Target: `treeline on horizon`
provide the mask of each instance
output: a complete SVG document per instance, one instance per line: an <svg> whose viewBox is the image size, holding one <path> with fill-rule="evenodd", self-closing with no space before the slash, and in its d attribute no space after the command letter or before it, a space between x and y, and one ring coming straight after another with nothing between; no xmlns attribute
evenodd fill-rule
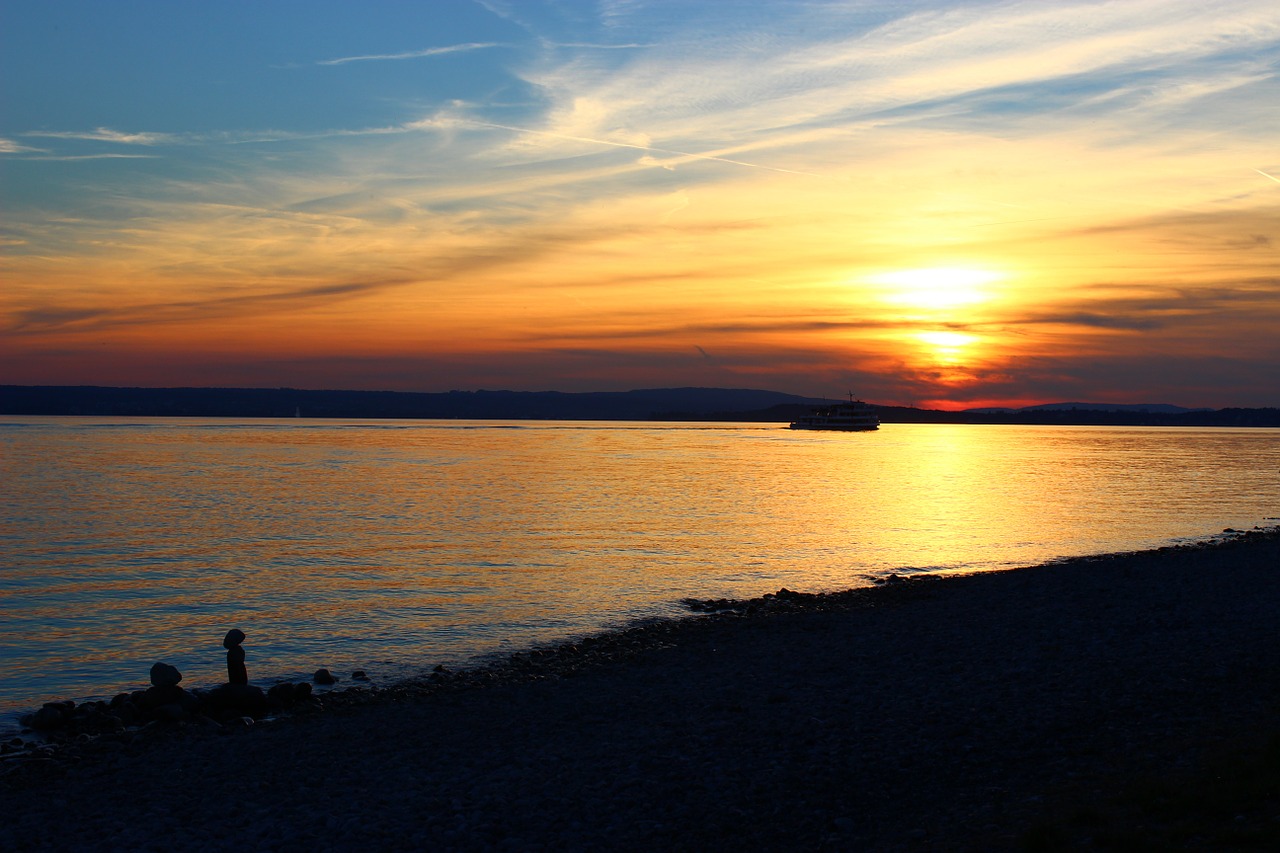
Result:
<svg viewBox="0 0 1280 853"><path fill-rule="evenodd" d="M90 386L4 386L0 386L0 414L9 415L304 418L619 420L789 422L825 401L768 391L703 388L656 389L621 392L543 392L487 391L416 392L218 388L137 388ZM1235 408L1173 412L1077 408L1000 411L947 411L874 405L883 423L924 423L1280 427L1280 408Z"/></svg>

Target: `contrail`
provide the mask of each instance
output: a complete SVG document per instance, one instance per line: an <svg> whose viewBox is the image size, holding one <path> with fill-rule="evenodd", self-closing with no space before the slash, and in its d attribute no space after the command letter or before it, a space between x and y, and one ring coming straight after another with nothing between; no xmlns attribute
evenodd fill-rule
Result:
<svg viewBox="0 0 1280 853"><path fill-rule="evenodd" d="M1264 171L1255 168L1254 171L1280 184L1280 179Z"/></svg>
<svg viewBox="0 0 1280 853"><path fill-rule="evenodd" d="M345 64L355 62L378 61L389 61L421 58L451 53L455 52L497 47L498 43L468 43L393 54L363 55L316 61L315 65L329 66Z"/></svg>
<svg viewBox="0 0 1280 853"><path fill-rule="evenodd" d="M471 125L531 134L572 141L680 156L695 159L713 161L782 173L800 175L811 177L826 177L818 174L775 167L706 154L700 154L656 147L569 135L467 119L457 119L457 121Z"/></svg>

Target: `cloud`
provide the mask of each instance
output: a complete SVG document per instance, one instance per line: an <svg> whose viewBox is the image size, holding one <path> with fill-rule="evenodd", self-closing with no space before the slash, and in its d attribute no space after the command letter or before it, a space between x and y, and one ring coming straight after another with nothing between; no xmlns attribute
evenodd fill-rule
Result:
<svg viewBox="0 0 1280 853"><path fill-rule="evenodd" d="M1022 317L1015 321L1012 325L1020 326L1031 325L1053 325L1082 326L1103 329L1112 329L1129 331L1146 332L1164 328L1168 322L1159 318L1128 313L1123 314L1079 311L1077 312L1047 313ZM1110 311L1118 310L1113 307Z"/></svg>
<svg viewBox="0 0 1280 853"><path fill-rule="evenodd" d="M332 66L357 62L380 61L396 61L414 59L489 48L500 47L501 43L489 42L469 43L391 54L362 55L345 57L317 61L315 65Z"/></svg>
<svg viewBox="0 0 1280 853"><path fill-rule="evenodd" d="M8 331L15 334L43 333L55 329L76 327L79 332L91 327L96 330L122 326L145 326L206 321L212 319L241 316L246 314L259 315L265 311L299 310L311 305L331 302L405 284L402 279L328 284L289 290L279 290L172 301L128 304L114 307L76 308L41 307L15 312Z"/></svg>
<svg viewBox="0 0 1280 853"><path fill-rule="evenodd" d="M25 160L42 161L58 161L62 162L119 159L158 159L158 155L111 153L101 153L86 155L45 155L24 157Z"/></svg>
<svg viewBox="0 0 1280 853"><path fill-rule="evenodd" d="M656 46L654 43L637 43L619 44L597 43L575 42L560 42L558 43L548 43L550 47L562 48L581 49L604 50L632 50L648 48L652 48Z"/></svg>
<svg viewBox="0 0 1280 853"><path fill-rule="evenodd" d="M5 138L0 138L0 154L26 153L33 152L45 152L47 149L41 149L25 146L13 140Z"/></svg>
<svg viewBox="0 0 1280 853"><path fill-rule="evenodd" d="M1167 107L1211 90L1196 88L1207 70L1193 63L1212 59L1249 68L1248 73L1222 68L1223 88L1260 78L1247 54L1274 45L1280 37L1280 23L1264 4L1247 4L1225 10L1193 3L1147 0L1138 3L972 4L948 10L909 13L875 26L863 4L805 3L773 10L780 19L765 30L748 6L727 12L717 3L714 19L691 18L687 29L652 50L642 52L622 66L582 61L540 63L528 69L526 76L551 102L545 132L607 140L618 130L643 131L660 145L686 150L694 138L718 148L725 140L767 142L778 149L791 144L791 135L830 123L846 126L891 110L951 100L962 115L983 105L964 101L1004 87L1024 86L1018 96L1030 116L1047 110L1039 97L1061 83L1106 70L1101 92L1130 85L1133 75L1159 72L1165 78ZM604 109L586 116L576 106L587 101Z"/></svg>
<svg viewBox="0 0 1280 853"><path fill-rule="evenodd" d="M110 309L83 309L37 308L17 313L10 328L11 332L27 332L44 331L69 325L96 318L108 313Z"/></svg>
<svg viewBox="0 0 1280 853"><path fill-rule="evenodd" d="M130 133L118 131L103 127L99 127L92 131L27 131L24 136L106 142L130 145L142 145L147 146L173 143L181 140L182 136L165 133L141 132Z"/></svg>
<svg viewBox="0 0 1280 853"><path fill-rule="evenodd" d="M776 172L814 177L824 177L819 174L755 163L720 156L721 152L696 153L652 146L644 144L607 139L576 136L534 129L459 118L452 121L473 126L504 130L537 136L555 138L567 141L587 143L593 145L621 148L671 155L690 161L711 161ZM646 165L656 165L669 170L675 168L672 161L661 162L650 158L645 158L641 161Z"/></svg>

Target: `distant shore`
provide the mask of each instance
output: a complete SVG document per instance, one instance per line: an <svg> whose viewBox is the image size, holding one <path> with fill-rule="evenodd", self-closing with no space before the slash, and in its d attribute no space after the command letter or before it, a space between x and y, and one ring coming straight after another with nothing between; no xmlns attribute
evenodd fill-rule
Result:
<svg viewBox="0 0 1280 853"><path fill-rule="evenodd" d="M0 763L0 847L7 849L108 849L173 841L215 849L701 850L1014 849L1055 838L1068 849L1103 830L1078 815L1115 813L1121 791L1146 778L1180 779L1228 749L1250 750L1280 733L1280 532L1273 528L1234 535L1219 543L1073 560L1009 571L885 583L876 588L813 596L783 591L749 602L703 602L707 615L642 625L579 642L518 654L500 665L326 699L325 709L250 726L162 725L7 756ZM1229 830L1280 833L1279 815L1245 810Z"/></svg>
<svg viewBox="0 0 1280 853"><path fill-rule="evenodd" d="M619 392L579 392L455 391L443 393L244 388L136 388L92 386L28 386L0 385L0 414L38 416L365 419L474 420L696 421L774 423L784 425L810 412L825 401L771 391L709 388L650 389ZM1225 427L1280 427L1280 408L1185 409L1174 406L1114 406L1068 403L1014 410L946 411L872 404L882 423Z"/></svg>

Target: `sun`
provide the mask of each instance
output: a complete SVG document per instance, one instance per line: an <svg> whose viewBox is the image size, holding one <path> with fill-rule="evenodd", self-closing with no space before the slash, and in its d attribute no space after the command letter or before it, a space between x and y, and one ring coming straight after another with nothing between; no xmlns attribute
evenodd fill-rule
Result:
<svg viewBox="0 0 1280 853"><path fill-rule="evenodd" d="M978 336L969 333L954 331L923 331L914 334L914 338L924 345L924 349L938 365L955 366L963 363L968 354L967 349L978 341Z"/></svg>
<svg viewBox="0 0 1280 853"><path fill-rule="evenodd" d="M926 311L949 311L990 301L993 297L991 286L1005 277L1002 273L992 270L962 267L930 267L884 272L870 277L870 282L884 288L880 297L886 304Z"/></svg>

